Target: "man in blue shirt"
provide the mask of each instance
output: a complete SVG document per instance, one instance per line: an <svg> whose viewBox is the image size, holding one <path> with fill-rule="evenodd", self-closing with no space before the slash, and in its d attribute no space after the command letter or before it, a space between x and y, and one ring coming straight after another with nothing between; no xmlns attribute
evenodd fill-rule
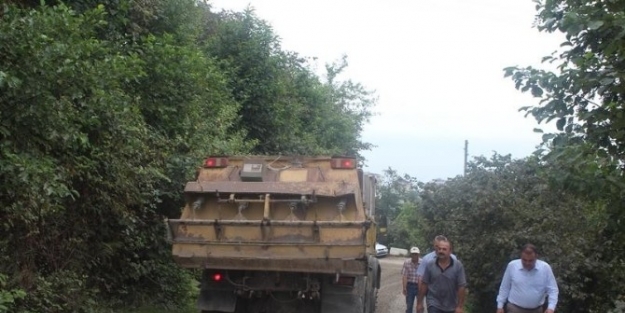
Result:
<svg viewBox="0 0 625 313"><path fill-rule="evenodd" d="M466 277L464 268L461 262L450 257L451 251L451 244L447 241L440 241L437 245L437 255L435 259L427 264L419 288L419 295L417 301L417 313L423 313L425 305L424 298L427 293L427 311L430 313L463 313L466 283Z"/></svg>
<svg viewBox="0 0 625 313"><path fill-rule="evenodd" d="M542 313L542 309L546 296L548 296L548 306L544 313L553 313L557 304L559 291L555 277L549 264L543 261L537 259L538 255L536 247L531 244L526 244L521 251L521 258L509 262L504 274L497 299L497 313L503 313L505 306L508 313Z"/></svg>

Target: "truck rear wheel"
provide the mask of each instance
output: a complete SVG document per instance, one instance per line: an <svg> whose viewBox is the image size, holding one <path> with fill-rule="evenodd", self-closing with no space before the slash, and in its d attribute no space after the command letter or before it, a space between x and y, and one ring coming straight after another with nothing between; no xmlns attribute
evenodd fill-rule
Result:
<svg viewBox="0 0 625 313"><path fill-rule="evenodd" d="M367 281L365 293L366 295L364 313L374 313L376 310L378 290L380 288L381 270L380 264L378 259L370 255L368 262L368 266Z"/></svg>
<svg viewBox="0 0 625 313"><path fill-rule="evenodd" d="M374 313L376 309L377 300L377 296L378 290L375 286L373 279L367 278L367 289L365 293L365 300L364 313Z"/></svg>

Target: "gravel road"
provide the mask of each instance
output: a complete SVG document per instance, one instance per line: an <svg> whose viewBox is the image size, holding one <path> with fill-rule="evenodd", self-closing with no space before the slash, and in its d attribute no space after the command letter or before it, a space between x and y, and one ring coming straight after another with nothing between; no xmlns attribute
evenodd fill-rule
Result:
<svg viewBox="0 0 625 313"><path fill-rule="evenodd" d="M405 299L402 294L401 271L402 266L405 259L396 257L386 257L380 259L381 269L382 267L381 286L378 292L378 296L376 312L383 313L401 313L405 312Z"/></svg>

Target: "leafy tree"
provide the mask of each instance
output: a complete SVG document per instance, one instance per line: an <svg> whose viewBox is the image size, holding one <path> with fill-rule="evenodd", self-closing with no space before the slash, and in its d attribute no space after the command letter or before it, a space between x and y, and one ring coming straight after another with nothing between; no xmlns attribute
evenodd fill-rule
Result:
<svg viewBox="0 0 625 313"><path fill-rule="evenodd" d="M419 192L418 182L415 178L408 175L401 176L391 168L387 168L378 183L376 193L376 213L378 220L385 220L388 224L388 237L382 236L379 240L385 243L403 247L407 247L421 243L418 223L419 219L417 210L419 201Z"/></svg>
<svg viewBox="0 0 625 313"><path fill-rule="evenodd" d="M289 144L291 135L297 130L297 120L292 121L292 118L298 116L301 109L301 103L292 103L289 107L289 99L287 90L281 85L281 78L284 67L284 60L278 39L269 25L256 17L251 9L241 13L237 12L225 12L220 15L220 23L216 25L217 29L206 46L209 54L215 56L220 60L222 67L229 74L229 84L235 100L242 104L240 111L241 118L238 128L247 130L247 139L255 141L259 143L254 152L271 153L288 150L283 146Z"/></svg>
<svg viewBox="0 0 625 313"><path fill-rule="evenodd" d="M602 262L610 266L614 275L610 281L616 282L622 273L625 256L621 248L625 243L624 228L620 222L625 216L625 207L622 203L625 187L623 176L623 164L625 148L623 101L624 40L625 18L622 13L625 6L624 1L595 1L555 0L551 1L537 1L536 27L542 32L562 32L566 38L559 51L542 59L558 66L555 72L529 67L510 67L504 70L514 81L518 90L530 92L541 100L540 105L522 108L541 122L555 120L559 133L542 136L546 143L543 155L546 161L563 169L561 176L553 179L561 188L600 204L605 213L607 225L601 233L604 249L598 256ZM618 283L598 287L590 297L601 307L600 303L611 303L622 294L623 287ZM607 279L607 272L598 275Z"/></svg>
<svg viewBox="0 0 625 313"><path fill-rule="evenodd" d="M23 290L19 289L8 289L6 286L7 275L0 274L0 312L4 313L9 311L14 305L16 300L23 298L27 295Z"/></svg>
<svg viewBox="0 0 625 313"><path fill-rule="evenodd" d="M430 244L424 232L427 228L425 224L426 220L422 216L420 211L421 207L419 202L402 202L398 208L399 213L392 221L389 227L388 243L394 246L407 249L413 246L419 247L422 255L425 255L426 251L428 251Z"/></svg>
<svg viewBox="0 0 625 313"><path fill-rule="evenodd" d="M47 303L67 302L65 297L73 293L73 301L58 310L88 309L85 299L94 299L95 289L105 294L99 298L120 301L125 306L149 299L167 304L180 304L186 301L189 277L172 262L164 231L161 214L176 215L183 183L191 177L193 166L205 154L246 149L240 132L231 129L236 117L236 106L215 67L195 46L179 46L172 36L147 37L131 49L115 42L96 38L106 24L104 7L79 13L63 5L53 7L43 6L35 10L6 6L1 24L3 45L0 54L3 64L0 69L1 145L0 178L2 189L0 216L6 221L1 249L6 260L0 270L12 274L29 294L21 306L38 312ZM83 286L84 298L66 288L72 285Z"/></svg>
<svg viewBox="0 0 625 313"><path fill-rule="evenodd" d="M239 106L233 99L225 83L225 78L213 61L206 57L197 47L177 44L173 37L168 35L158 37L150 35L146 37L136 49L140 50L143 63L143 72L138 79L126 85L127 92L137 98L139 109L154 139L153 148L158 154L152 161L159 162L159 167L167 178L162 180L160 185L154 186L159 198L159 212L172 218L178 215L184 183L192 178L199 160L210 154L234 154L248 151L253 144L244 142L245 133L234 128L237 121L237 110Z"/></svg>
<svg viewBox="0 0 625 313"><path fill-rule="evenodd" d="M89 311L97 306L129 307L146 303L178 307L185 305L191 292L191 275L173 263L162 218L178 216L183 184L193 178L195 166L208 154L270 153L355 153L368 146L360 140L361 129L375 100L363 87L350 81L340 82L335 78L346 65L333 69L332 82L324 82L309 69L305 59L296 53L283 51L268 25L249 13L212 14L209 4L186 0L124 0L104 1L78 0L66 5L60 2L6 1L0 5L0 141L0 279L0 291L12 311Z"/></svg>
<svg viewBox="0 0 625 313"><path fill-rule="evenodd" d="M506 75L512 77L518 89L531 92L534 96L542 98L541 105L524 108L539 121L549 121L555 119L557 128L569 134L581 137L595 145L603 156L608 154L620 160L624 160L625 144L623 101L624 84L621 77L625 66L623 58L625 54L624 41L625 18L622 14L625 5L624 1L599 1L552 0L548 1L537 1L537 11L536 26L540 31L551 32L559 31L566 35L566 41L562 43L563 51L547 56L542 60L557 64L558 73L528 67L524 68L512 67L506 69Z"/></svg>
<svg viewBox="0 0 625 313"><path fill-rule="evenodd" d="M374 92L366 89L363 85L350 80L344 81L340 81L338 78L348 65L347 56L343 56L340 62L326 66L327 74L327 81L326 85L330 88L330 100L329 107L320 118L319 123L324 126L320 129L321 138L329 140L326 146L342 148L342 154L359 155L359 151L368 150L374 147L372 144L361 141L361 136L364 124L368 122L370 118L373 114L372 109L377 102Z"/></svg>
<svg viewBox="0 0 625 313"><path fill-rule="evenodd" d="M122 81L137 79L141 62L136 56L126 57L113 54L108 43L93 39L103 13L101 8L77 15L65 6L43 8L37 11L20 11L13 7L6 8L0 33L3 44L0 53L3 59L0 99L1 143L0 180L4 191L0 197L7 243L2 254L15 262L3 262L2 272L21 273L21 286L30 291L34 290L39 275L45 277L66 269L72 269L82 281L92 279L87 275L105 269L116 260L128 261L117 253L135 239L136 219L143 217L145 205L152 199L145 191L160 177L151 165L150 138L133 99L123 92ZM31 292L32 299L38 296Z"/></svg>
<svg viewBox="0 0 625 313"><path fill-rule="evenodd" d="M219 16L219 23L208 24L205 31L213 36L205 35L207 53L219 60L223 70L229 74L229 84L235 100L241 104L240 120L236 128L246 130L248 141L258 142L252 152L264 154L347 154L356 155L359 151L370 148L369 144L361 142L362 127L371 115L370 111L376 101L372 93L361 85L348 80L341 82L337 78L347 65L345 58L338 64L328 65L328 80L324 85L309 68L306 60L295 53L283 51L280 45L280 40L267 23L257 17L252 9L248 9L244 12L222 12Z"/></svg>

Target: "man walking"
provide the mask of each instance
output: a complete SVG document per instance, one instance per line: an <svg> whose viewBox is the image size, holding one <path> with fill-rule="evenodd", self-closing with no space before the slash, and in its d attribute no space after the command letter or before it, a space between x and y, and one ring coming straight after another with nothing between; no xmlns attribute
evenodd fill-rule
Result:
<svg viewBox="0 0 625 313"><path fill-rule="evenodd" d="M424 298L427 292L428 313L463 313L465 294L466 278L464 268L460 261L451 257L451 243L447 240L442 240L437 243L437 253L436 258L426 264L423 276L419 285L419 293L417 305L417 313L423 313L424 307Z"/></svg>
<svg viewBox="0 0 625 313"><path fill-rule="evenodd" d="M521 251L520 259L512 260L508 265L504 273L497 299L497 313L503 313L505 306L508 313L542 313L542 310L546 294L548 297L548 306L544 313L553 313L557 304L559 291L555 277L549 264L539 259L536 247L531 244L526 244Z"/></svg>
<svg viewBox="0 0 625 313"><path fill-rule="evenodd" d="M420 263L420 251L417 246L410 249L410 258L405 261L402 268L402 278L403 294L406 298L406 313L412 313L413 311L415 298L417 297L418 291L418 286L417 269Z"/></svg>
<svg viewBox="0 0 625 313"><path fill-rule="evenodd" d="M422 258L418 268L417 271L417 275L419 279L420 280L424 273L426 264L431 261L436 259L437 252L436 249L438 242L443 241L448 241L448 240L445 236L441 235L437 235L434 239L432 243L433 247L433 251L427 254ZM451 254L451 257L455 260L458 258L453 254Z"/></svg>

